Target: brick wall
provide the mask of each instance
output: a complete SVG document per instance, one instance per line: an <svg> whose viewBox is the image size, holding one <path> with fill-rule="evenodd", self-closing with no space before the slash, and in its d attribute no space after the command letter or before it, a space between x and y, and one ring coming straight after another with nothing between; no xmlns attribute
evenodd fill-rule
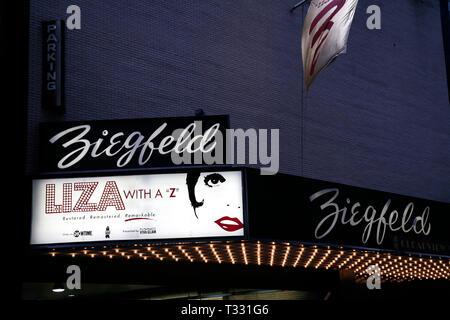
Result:
<svg viewBox="0 0 450 320"><path fill-rule="evenodd" d="M249 0L241 1L160 0L106 1L82 0L76 1L82 12L82 30L66 31L66 114L58 115L42 110L40 103L41 73L41 20L66 19L66 7L75 2L56 0L31 0L30 33L29 120L27 169L29 174L37 171L38 150L38 123L42 121L61 121L194 115L195 109L202 108L208 115L229 114L233 128L280 128L280 171L287 173L430 199L450 202L450 117L439 6L438 0L360 0L349 38L348 52L322 73L307 94L303 88L300 41L302 18L306 13L306 7L289 14L289 9L296 1ZM377 3L382 9L382 30L369 31L366 27L366 7Z"/></svg>

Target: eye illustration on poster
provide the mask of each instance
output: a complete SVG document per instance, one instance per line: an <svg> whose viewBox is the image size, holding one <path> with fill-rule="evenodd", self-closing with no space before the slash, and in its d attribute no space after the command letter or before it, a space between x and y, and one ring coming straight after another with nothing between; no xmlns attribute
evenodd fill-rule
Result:
<svg viewBox="0 0 450 320"><path fill-rule="evenodd" d="M200 225L204 226L214 224L219 228L229 234L238 231L243 228L243 224L239 217L242 217L242 197L234 190L239 190L241 183L241 177L232 172L198 172L193 172L187 173L186 182L190 201L195 215L198 220Z"/></svg>

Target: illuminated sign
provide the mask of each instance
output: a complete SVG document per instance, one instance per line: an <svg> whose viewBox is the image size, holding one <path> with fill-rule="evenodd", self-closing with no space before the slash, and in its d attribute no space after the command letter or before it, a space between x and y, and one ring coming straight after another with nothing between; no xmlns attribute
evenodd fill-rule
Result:
<svg viewBox="0 0 450 320"><path fill-rule="evenodd" d="M133 240L147 240L201 238L240 237L244 236L243 176L241 171L206 171L192 170L186 173L169 173L114 176L37 179L32 180L32 215L31 244L54 244L86 242Z"/></svg>
<svg viewBox="0 0 450 320"><path fill-rule="evenodd" d="M217 132L224 136L229 120L227 115L217 115L213 116L168 118L150 118L67 122L40 123L40 172L46 172L108 170L157 167L173 167L181 164L186 165L208 165L213 163L207 161L208 155L213 156L217 151L224 155L225 145L217 146L215 141Z"/></svg>

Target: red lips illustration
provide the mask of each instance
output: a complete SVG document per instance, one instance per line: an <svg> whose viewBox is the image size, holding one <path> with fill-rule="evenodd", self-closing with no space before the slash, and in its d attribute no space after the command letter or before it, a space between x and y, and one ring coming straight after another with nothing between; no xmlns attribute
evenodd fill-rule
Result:
<svg viewBox="0 0 450 320"><path fill-rule="evenodd" d="M243 225L241 221L237 218L231 218L227 216L225 216L215 221L215 223L219 225L223 230L230 232L232 232L240 229L243 228Z"/></svg>

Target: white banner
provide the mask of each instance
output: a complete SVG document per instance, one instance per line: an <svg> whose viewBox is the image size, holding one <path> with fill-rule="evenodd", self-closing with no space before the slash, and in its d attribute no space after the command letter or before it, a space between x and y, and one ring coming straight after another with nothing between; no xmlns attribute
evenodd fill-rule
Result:
<svg viewBox="0 0 450 320"><path fill-rule="evenodd" d="M358 0L312 0L310 5L303 25L302 36L302 50L304 77L307 90L311 86L317 75L341 54L346 52L347 42L348 37Z"/></svg>
<svg viewBox="0 0 450 320"><path fill-rule="evenodd" d="M41 179L33 180L31 244L50 244L80 242L165 239L244 236L244 220L242 178L241 171L204 172L193 173L176 173L96 177Z"/></svg>

